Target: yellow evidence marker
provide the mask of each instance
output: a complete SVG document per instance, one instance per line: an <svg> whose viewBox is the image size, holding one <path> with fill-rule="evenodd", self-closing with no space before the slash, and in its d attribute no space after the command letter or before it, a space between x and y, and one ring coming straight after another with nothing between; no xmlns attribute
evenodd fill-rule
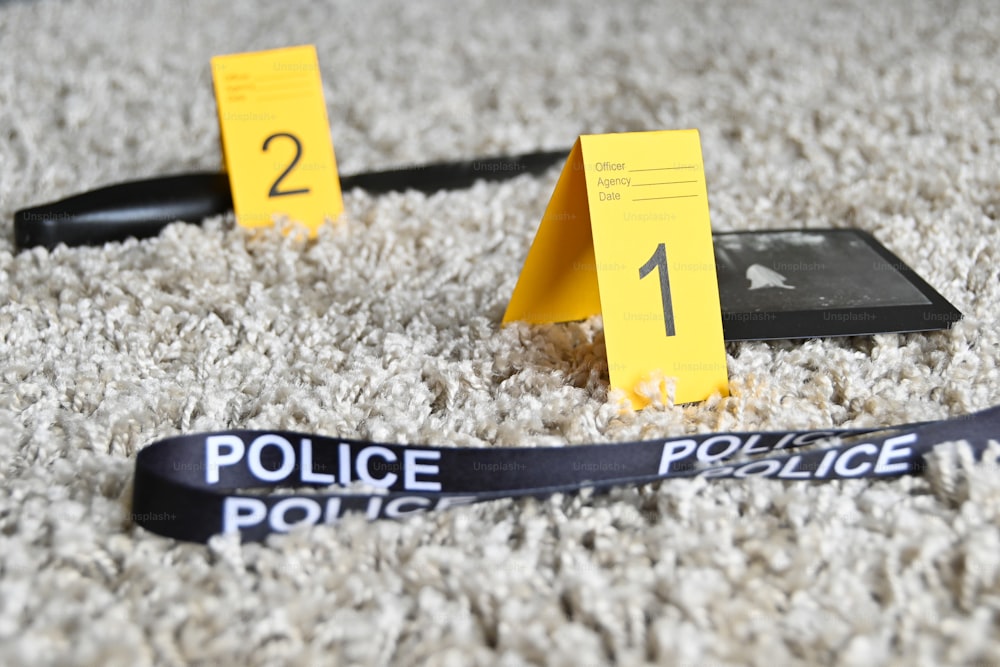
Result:
<svg viewBox="0 0 1000 667"><path fill-rule="evenodd" d="M224 153L237 221L240 225L252 228L270 226L284 219L304 225L312 238L324 222L335 220L343 210L342 194L330 132L317 56L314 46L300 46L273 50L212 57L211 63Z"/></svg>
<svg viewBox="0 0 1000 667"><path fill-rule="evenodd" d="M635 409L649 405L649 397L635 392L639 384L664 376L675 378L673 401L678 404L704 400L715 393L728 395L728 376L706 184L698 130L677 130L580 136L573 147L543 217L502 322L546 323L579 320L600 313L603 319L611 386L624 390ZM665 401L667 389L661 382L659 391Z"/></svg>

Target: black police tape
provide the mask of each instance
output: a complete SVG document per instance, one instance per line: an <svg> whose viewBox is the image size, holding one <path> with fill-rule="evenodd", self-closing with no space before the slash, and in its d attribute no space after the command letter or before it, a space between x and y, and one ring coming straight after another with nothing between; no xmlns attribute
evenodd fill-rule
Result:
<svg viewBox="0 0 1000 667"><path fill-rule="evenodd" d="M528 448L464 448L411 446L377 443L281 431L233 431L172 437L149 445L137 454L132 514L137 524L164 536L203 543L217 533L239 532L243 540L256 541L299 525L330 524L348 512L363 512L369 519L400 518L416 513L500 498L534 496L693 477L718 479L758 477L804 481L896 476L923 472L925 454L940 443L964 439L981 456L991 438L1000 437L1000 406L966 416L884 429L702 434L639 442ZM812 445L806 452L794 450Z"/></svg>

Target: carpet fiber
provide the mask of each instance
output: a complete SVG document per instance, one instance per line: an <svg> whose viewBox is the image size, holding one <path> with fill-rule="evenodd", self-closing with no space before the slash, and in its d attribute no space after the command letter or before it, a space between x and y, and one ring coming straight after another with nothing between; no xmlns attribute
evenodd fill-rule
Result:
<svg viewBox="0 0 1000 667"><path fill-rule="evenodd" d="M1000 310L1000 4L981 1L614 3L463 2L362 3L53 0L0 5L0 663L7 665L283 664L601 665L1000 664L1000 471L974 463L959 442L937 448L923 477L873 482L676 481L594 496L496 502L393 522L357 518L247 546L220 536L207 546L177 543L133 526L129 506L134 456L147 443L170 434L235 427L295 429L351 438L488 447L570 446L709 431L883 425L963 414L1000 401L998 314ZM951 332L727 345L731 397L622 414L609 392L601 320L541 326L498 326L559 171L431 195L346 193L344 218L310 244L272 232L253 238L224 217L171 225L158 238L89 248L13 251L13 211L124 179L219 167L221 155L209 67L211 55L307 43L317 45L340 172L569 146L579 133L700 128L715 230L853 226L872 233L965 313Z"/></svg>

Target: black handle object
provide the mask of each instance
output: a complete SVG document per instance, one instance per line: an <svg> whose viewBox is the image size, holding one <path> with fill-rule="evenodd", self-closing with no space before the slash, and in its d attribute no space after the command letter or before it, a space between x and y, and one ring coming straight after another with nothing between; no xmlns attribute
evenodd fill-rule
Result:
<svg viewBox="0 0 1000 667"><path fill-rule="evenodd" d="M98 245L131 237L144 238L155 236L167 225L178 220L199 220L222 213L232 208L232 199L227 176L223 173L202 172L169 176L112 185L77 195L55 202L17 211L14 216L15 245L20 249L41 245L51 250L61 243L71 246Z"/></svg>
<svg viewBox="0 0 1000 667"><path fill-rule="evenodd" d="M535 152L511 156L485 158L463 161L434 163L376 172L361 173L341 178L341 188L346 191L356 187L373 194L379 194L395 191L415 190L426 193L470 187L478 180L501 181L525 174L539 175L560 161L566 161L570 151L564 150Z"/></svg>
<svg viewBox="0 0 1000 667"><path fill-rule="evenodd" d="M122 183L108 186L51 203L16 211L14 218L15 244L19 250L41 245L51 250L61 243L68 246L93 245L134 237L140 239L155 236L169 223L180 220L195 222L232 210L233 203L227 175L223 173L199 172ZM478 180L503 180L524 174L540 174L568 155L568 149L456 162L447 162L345 176L341 180L342 190L360 188L374 194L411 189L429 193L444 189L457 189L471 186Z"/></svg>

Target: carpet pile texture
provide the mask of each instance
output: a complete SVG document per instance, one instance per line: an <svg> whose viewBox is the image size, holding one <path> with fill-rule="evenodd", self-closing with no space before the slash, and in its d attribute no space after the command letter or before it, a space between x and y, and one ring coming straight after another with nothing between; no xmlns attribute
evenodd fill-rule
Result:
<svg viewBox="0 0 1000 667"><path fill-rule="evenodd" d="M596 665L1000 665L1000 470L975 463L959 442L937 448L923 477L871 482L678 481L590 496L496 502L398 521L368 523L359 517L250 545L218 536L207 546L173 542L133 526L129 504L134 456L145 444L171 434L242 427L301 430L349 438L497 448L626 441L708 431L887 425L963 414L1000 401L1000 230L1000 6L995 1L646 3L426 2L400 3L53 0L0 5L0 663L7 665L285 664ZM273 232L251 237L226 216L169 226L158 238L92 247L14 252L13 211L121 180L218 167L222 157L209 66L211 55L315 43L340 170L343 174L414 163L569 147L578 134L688 128L701 131L714 229L857 227L872 233L965 314L949 332L727 345L731 397L623 413L610 393L601 322L498 326L559 171L431 195L345 192L345 215L311 244Z"/></svg>

